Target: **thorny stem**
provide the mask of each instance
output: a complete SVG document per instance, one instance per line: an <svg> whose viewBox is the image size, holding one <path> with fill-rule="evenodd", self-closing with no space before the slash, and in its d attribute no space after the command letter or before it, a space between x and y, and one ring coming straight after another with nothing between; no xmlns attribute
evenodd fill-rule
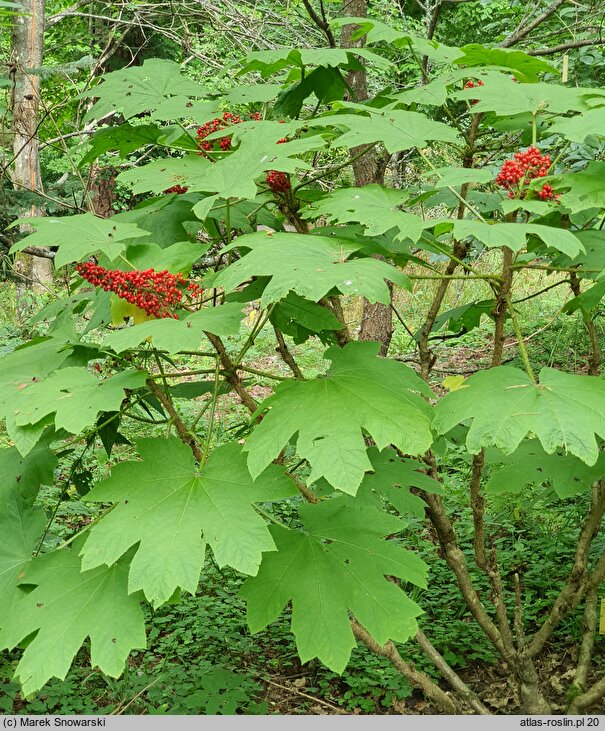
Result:
<svg viewBox="0 0 605 731"><path fill-rule="evenodd" d="M415 637L415 639L425 654L433 663L440 673L461 696L471 708L481 715L491 715L491 713L485 706L477 695L463 682L459 676L448 664L440 653L427 638L423 631L419 629Z"/></svg>
<svg viewBox="0 0 605 731"><path fill-rule="evenodd" d="M282 359L288 366L296 379L303 380L305 379L296 361L288 348L282 333L276 326L273 326L274 331L278 344L278 350Z"/></svg>
<svg viewBox="0 0 605 731"><path fill-rule="evenodd" d="M206 462L209 453L212 436L217 402L218 398L220 369L219 366L219 358L217 354L214 378L214 385L211 402L210 403L210 412L206 438L200 463L201 468Z"/></svg>
<svg viewBox="0 0 605 731"><path fill-rule="evenodd" d="M497 291L496 302L492 312L495 321L494 334L494 341L491 366L494 367L502 364L503 350L505 335L504 330L507 311L507 302L512 285L513 277L512 262L513 264L513 251L508 247L503 247L503 255L501 281Z"/></svg>
<svg viewBox="0 0 605 731"><path fill-rule="evenodd" d="M595 324L589 313L586 312L582 309L581 311L583 322L587 332L591 348L591 354L588 365L588 375L598 375L602 361L602 351L599 343L599 339ZM575 297L580 296L580 282L576 272L571 272L569 280L570 287Z"/></svg>
<svg viewBox="0 0 605 731"><path fill-rule="evenodd" d="M148 389L160 402L171 418L180 439L189 446L195 458L198 462L202 462L202 453L195 437L187 428L185 424L176 410L167 390L162 389L153 379L147 379L147 385Z"/></svg>
<svg viewBox="0 0 605 731"><path fill-rule="evenodd" d="M484 452L482 449L478 454L473 457L470 488L471 506L473 515L474 533L473 537L476 563L481 569L486 569L487 565L485 547L485 528L484 523L485 501L481 492L480 484L485 460Z"/></svg>
<svg viewBox="0 0 605 731"><path fill-rule="evenodd" d="M524 365L526 371L534 384L537 384L537 380L531 365L526 345L524 341L517 315L512 304L509 296L507 296L506 300L509 313L512 321L520 352Z"/></svg>
<svg viewBox="0 0 605 731"><path fill-rule="evenodd" d="M45 540L58 512L59 508L68 489L72 479L76 471L81 464L86 453L93 443L93 439L89 438L84 448L78 457L73 461L68 475L63 482L59 492L59 497L47 522L43 533L33 554L34 558L38 556Z"/></svg>
<svg viewBox="0 0 605 731"><path fill-rule="evenodd" d="M219 336L206 332L205 334L215 349L219 356L222 367L223 366L225 378L237 394L244 406L253 414L257 411L257 406L256 402L243 386L233 362L230 357L222 340Z"/></svg>
<svg viewBox="0 0 605 731"><path fill-rule="evenodd" d="M572 684L572 689L577 693L583 692L586 688L587 677L591 666L598 616L598 596L596 587L591 589L586 593L583 621L582 624L582 636L578 660L575 675Z"/></svg>

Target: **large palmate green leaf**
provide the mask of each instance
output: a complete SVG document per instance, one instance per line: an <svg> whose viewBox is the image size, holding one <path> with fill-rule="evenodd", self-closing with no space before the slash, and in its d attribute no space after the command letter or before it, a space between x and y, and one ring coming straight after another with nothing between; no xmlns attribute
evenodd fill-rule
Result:
<svg viewBox="0 0 605 731"><path fill-rule="evenodd" d="M435 220L425 221L419 216L397 209L410 198L407 192L373 184L357 188L339 188L307 206L304 212L304 218L314 218L324 215L329 223L348 223L357 222L363 224L366 236L379 236L394 228L397 232L396 239L410 239L414 242L419 240L424 230L435 225Z"/></svg>
<svg viewBox="0 0 605 731"><path fill-rule="evenodd" d="M343 325L329 309L291 292L287 297L279 301L273 309L270 316L270 322L282 332L292 337L297 344L304 342L314 334L319 334L322 341L326 339L334 342L333 332L342 329Z"/></svg>
<svg viewBox="0 0 605 731"><path fill-rule="evenodd" d="M303 68L311 66L338 67L359 70L364 68L356 58L358 56L370 61L378 68L385 68L395 65L391 61L365 48L353 48L349 49L335 48L312 48L292 49L286 48L284 49L277 49L253 51L246 56L239 74L257 71L265 78L286 68L297 67Z"/></svg>
<svg viewBox="0 0 605 731"><path fill-rule="evenodd" d="M531 432L537 436L546 452L550 454L560 447L567 453L573 454L589 465L595 465L599 452L595 434L605 439L605 379L598 377L563 373L551 368L542 368L537 385L523 370L507 366L502 366L478 373L468 378L461 387L445 396L435 407L434 429L443 434L458 424L472 419L466 442L468 450L472 453L478 453L482 447L497 446L506 454L514 452L524 437Z"/></svg>
<svg viewBox="0 0 605 731"><path fill-rule="evenodd" d="M596 229L585 229L587 230L577 231L576 235L583 244L585 251L573 258L563 256L559 257L553 262L555 266L569 267L573 266L578 268L578 273L587 278L600 279L605 272L605 231Z"/></svg>
<svg viewBox="0 0 605 731"><path fill-rule="evenodd" d="M241 592L247 602L247 616L251 632L258 632L277 618L288 602L292 602L292 629L301 661L306 662L316 657L334 671L341 673L346 666L355 643L348 614L350 610L381 646L390 640L405 642L417 632L416 618L422 611L403 591L384 576L394 576L424 587L427 566L416 555L403 549L394 542L382 540L383 536L400 531L404 525L398 519L370 506L358 507L343 498L336 498L314 505L304 505L299 510L305 531L290 530L277 526L270 526L278 551L264 555L258 576L246 580Z"/></svg>
<svg viewBox="0 0 605 731"><path fill-rule="evenodd" d="M409 280L403 273L385 262L372 258L349 259L363 244L321 236L285 233L271 233L259 232L240 237L223 251L238 248L248 249L244 256L221 271L209 281L213 287L221 287L229 291L254 276L272 277L261 295L261 303L263 307L287 296L291 291L316 302L335 288L344 294L363 295L373 302L388 302L390 295L385 279L410 289Z"/></svg>
<svg viewBox="0 0 605 731"><path fill-rule="evenodd" d="M40 341L33 341L25 347L19 348L0 359L0 419L6 417L7 429L20 452L25 455L35 444L41 436L46 424L42 423L31 429L20 429L15 423L13 402L18 399L22 391L42 379L57 368L59 368L70 355L70 351L64 348L62 340L51 338Z"/></svg>
<svg viewBox="0 0 605 731"><path fill-rule="evenodd" d="M479 326L483 315L492 316L495 304L495 300L484 300L470 302L439 314L435 319L432 330L437 331L446 325L448 330L455 333L466 333Z"/></svg>
<svg viewBox="0 0 605 731"><path fill-rule="evenodd" d="M387 151L392 154L396 152L417 147L424 147L431 141L459 143L460 140L455 130L442 123L431 120L421 113L387 109L383 110L352 103L342 103L346 108L363 111L363 114L333 114L304 121L311 127L333 127L345 130L337 139L337 146L354 147L379 142L383 143Z"/></svg>
<svg viewBox="0 0 605 731"><path fill-rule="evenodd" d="M167 270L172 273L182 273L188 275L191 270L192 264L199 260L208 249L210 245L186 241L179 241L162 248L153 243L137 244L132 244L128 247L126 257L130 263L138 269L153 268L157 271Z"/></svg>
<svg viewBox="0 0 605 731"><path fill-rule="evenodd" d="M74 434L93 424L99 412L117 410L125 396L124 389L134 389L143 386L148 375L141 371L122 371L109 378L101 380L85 369L76 367L68 367L56 371L43 380L27 384L10 402L10 407L15 416L15 423L19 426L34 424L54 413L55 429L63 429Z"/></svg>
<svg viewBox="0 0 605 731"><path fill-rule="evenodd" d="M564 229L535 224L507 223L487 223L462 219L453 222L453 229L458 238L472 236L480 241L489 248L506 246L516 252L520 251L524 247L529 236L535 236L541 239L546 245L572 257L583 251L583 246L580 240L571 232Z"/></svg>
<svg viewBox="0 0 605 731"><path fill-rule="evenodd" d="M577 296L568 301L563 308L563 312L568 313L572 313L580 309L585 315L589 315L595 311L600 305L605 295L605 280L601 280L582 292Z"/></svg>
<svg viewBox="0 0 605 731"><path fill-rule="evenodd" d="M137 125L126 124L105 127L96 131L89 143L87 152L81 158L79 166L87 165L93 162L101 155L110 151L119 153L120 158L124 158L131 153L150 144L156 145L163 132L160 128L151 124Z"/></svg>
<svg viewBox="0 0 605 731"><path fill-rule="evenodd" d="M601 452L595 464L591 466L573 456L559 453L547 454L536 439L530 439L522 442L512 455L506 456L494 449L486 450L486 461L492 466L490 478L486 485L486 490L498 493L520 493L528 484L540 484L550 482L558 497L564 499L588 490L595 481L605 477L605 453Z"/></svg>
<svg viewBox="0 0 605 731"><path fill-rule="evenodd" d="M361 506L370 505L376 508L381 508L383 499L387 500L397 511L404 518L411 514L419 519L424 519L425 515L426 503L419 497L409 490L414 487L433 494L443 494L444 490L438 481L426 474L426 465L416 460L399 457L393 449L386 449L381 452L375 447L370 447L367 452L372 465L372 472L366 473L355 497L355 503Z"/></svg>
<svg viewBox="0 0 605 731"><path fill-rule="evenodd" d="M29 561L41 537L47 520L44 511L31 509L41 484L52 484L56 465L58 460L46 444L40 443L25 458L14 448L0 450L0 627L4 624L5 615L16 589L20 574Z"/></svg>
<svg viewBox="0 0 605 731"><path fill-rule="evenodd" d="M134 66L105 74L102 83L81 93L83 97L93 97L98 99L87 114L85 119L99 119L113 112L120 112L125 119L156 109L168 98L174 96L180 97L185 96L204 97L208 91L192 80L182 75L179 65L173 61L155 58L146 60L141 66Z"/></svg>
<svg viewBox="0 0 605 731"><path fill-rule="evenodd" d="M189 222L195 223L196 228L199 222L192 210L194 205L198 201L200 196L195 194L180 194L172 193L153 198L148 198L133 209L119 213L111 218L114 222L135 224L148 233L147 238L138 238L129 243L127 255L128 261L137 266L139 262L131 261L132 247L152 243L164 249L176 244L182 244L191 237L185 226ZM164 268L163 259L166 255L160 254L160 258L157 262L151 261L140 268L153 267L158 271ZM190 241L191 245L196 244L200 256L207 250L208 246L198 241Z"/></svg>
<svg viewBox="0 0 605 731"><path fill-rule="evenodd" d="M158 606L168 600L178 587L195 594L204 560L205 544L209 545L219 566L228 565L251 576L257 572L263 551L276 550L264 520L254 510L253 503L276 500L298 494L293 482L286 477L282 468L272 465L253 482L238 444L229 444L216 449L205 466L198 470L188 447L174 437L166 440L149 438L137 442L142 461L117 465L109 479L94 487L85 499L100 502L116 502L117 506L94 527L83 549L83 568L91 568L104 563L110 565L132 546L139 544L130 568L129 591L142 589L149 600Z"/></svg>
<svg viewBox="0 0 605 731"><path fill-rule="evenodd" d="M560 175L549 179L555 191L564 191L559 200L574 213L591 208L605 208L605 187L603 183L605 172L605 162L591 161L584 170L577 172Z"/></svg>
<svg viewBox="0 0 605 731"><path fill-rule="evenodd" d="M298 117L304 102L312 93L316 98L318 104L328 104L332 102L342 100L347 91L347 85L340 69L332 67L321 66L314 69L295 83L283 90L276 100L273 109L273 114L277 116Z"/></svg>
<svg viewBox="0 0 605 731"><path fill-rule="evenodd" d="M488 47L476 43L466 45L461 48L463 55L455 59L456 64L466 67L496 67L513 71L516 78L520 81L534 82L538 81L539 75L545 73L558 75L558 69L544 60L527 54L519 50Z"/></svg>
<svg viewBox="0 0 605 731"><path fill-rule="evenodd" d="M589 109L587 100L591 97L601 98L605 105L605 93L598 89L562 86L557 84L539 83L517 83L510 77L492 72L487 72L481 75L485 85L459 91L454 94L459 99L477 100L473 107L473 112L495 112L498 116L508 116L530 112L534 114L551 113L565 113L571 111L583 111Z"/></svg>
<svg viewBox="0 0 605 731"><path fill-rule="evenodd" d="M222 336L237 335L243 317L240 303L227 303L216 308L206 307L179 321L169 318L145 322L112 332L105 341L110 348L119 353L135 347L149 338L154 346L170 353L175 353L180 350L194 350L198 348L205 331Z"/></svg>
<svg viewBox="0 0 605 731"><path fill-rule="evenodd" d="M373 438L380 450L392 443L407 454L416 455L425 452L432 442L430 427L432 409L418 393L431 397L431 391L411 369L397 362L377 357L379 344L370 342L353 342L341 349L333 347L326 351L325 357L333 362L328 375L308 381L287 382L277 386L274 394L262 403L267 412L261 423L254 429L245 446L252 475L258 475L278 454L296 434L297 453L309 461L311 468L309 483L323 477L335 488L354 495L365 474L372 466L366 452L363 429Z"/></svg>
<svg viewBox="0 0 605 731"><path fill-rule="evenodd" d="M48 217L27 218L27 223L38 230L23 238L11 247L11 252L18 251L30 246L39 247L58 247L55 259L55 266L60 267L71 262L80 261L91 255L101 252L112 260L124 253L127 241L137 237L148 236L148 232L133 224L115 222L111 219L100 218L88 213L58 218Z"/></svg>
<svg viewBox="0 0 605 731"><path fill-rule="evenodd" d="M465 184L474 183L478 184L491 182L495 178L495 173L488 168L469 168L448 166L448 167L435 168L424 173L422 177L437 178L432 184L434 188L455 187Z"/></svg>
<svg viewBox="0 0 605 731"><path fill-rule="evenodd" d="M13 649L23 640L35 633L24 652L16 668L15 677L21 681L24 696L37 691L52 677L65 678L74 657L86 639L90 637L90 660L92 666L113 677L117 677L123 672L128 653L135 648L144 648L146 644L143 612L136 594L129 594L127 586L128 564L127 557L110 567L104 567L82 572L78 552L82 545L79 539L72 547L41 555L22 569L19 578L20 584L36 587L31 591L20 591L14 599L7 617L0 632L0 649Z"/></svg>
<svg viewBox="0 0 605 731"><path fill-rule="evenodd" d="M212 163L204 157L196 154L191 154L181 158L166 158L158 159L144 165L126 170L117 176L119 182L132 188L134 194L149 192L159 194L177 184L200 190L205 189L199 187L199 183L206 180L209 169L212 169Z"/></svg>
<svg viewBox="0 0 605 731"><path fill-rule="evenodd" d="M336 28L341 28L345 25L353 24L357 27L352 36L353 40L366 36L367 43L371 44L384 42L400 48L409 48L421 56L425 55L436 63L448 63L454 61L462 55L461 49L445 45L414 34L397 30L386 24L372 18L356 17L347 16L335 18L329 23Z"/></svg>
<svg viewBox="0 0 605 731"><path fill-rule="evenodd" d="M570 118L562 117L554 121L549 130L560 135L572 142L583 143L587 137L592 135L600 137L605 137L605 108L601 107L583 112L581 115L577 115Z"/></svg>

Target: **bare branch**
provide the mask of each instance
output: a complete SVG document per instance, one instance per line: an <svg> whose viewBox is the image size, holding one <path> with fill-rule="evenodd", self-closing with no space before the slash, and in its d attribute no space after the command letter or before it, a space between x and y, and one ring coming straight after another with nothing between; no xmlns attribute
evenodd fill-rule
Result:
<svg viewBox="0 0 605 731"><path fill-rule="evenodd" d="M531 33L532 31L555 13L567 0L555 0L551 5L531 22L523 26L523 21L508 37L504 39L500 45L501 47L506 48L511 47Z"/></svg>
<svg viewBox="0 0 605 731"><path fill-rule="evenodd" d="M601 38L596 39L586 39L562 44L552 47L544 49L526 51L527 55L534 56L554 55L565 51L582 47L605 44L605 39Z"/></svg>

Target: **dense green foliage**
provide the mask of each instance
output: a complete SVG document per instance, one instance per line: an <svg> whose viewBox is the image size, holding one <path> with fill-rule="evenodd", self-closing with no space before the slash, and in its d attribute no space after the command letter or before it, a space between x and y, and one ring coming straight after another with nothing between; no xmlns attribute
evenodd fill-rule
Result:
<svg viewBox="0 0 605 731"><path fill-rule="evenodd" d="M529 713L593 709L602 703L603 669L589 664L605 572L601 521L605 507L605 396L598 321L603 296L605 196L602 155L605 90L585 83L578 61L578 83L561 83L556 65L518 50L464 43L464 8L458 17L459 47L374 19L337 18L332 29L356 22L367 46L356 48L286 48L254 50L239 64L239 77L216 86L166 57L111 71L69 103L87 105L84 123L103 120L88 142L69 143L60 159L80 176L109 165L125 209L106 219L84 210L84 200L99 192L81 189L82 205L28 219L29 232L6 228L16 238L9 253L50 249L62 281L26 325L30 336L0 357L0 412L7 436L0 457L0 647L13 674L1 710L96 711L90 700L67 708L61 699L87 662L95 682L111 689L100 708L125 711L125 697L143 695L153 712L267 712L257 680L266 678L248 631L316 666L317 688L348 682L334 701L347 709L375 710L355 684L381 685L376 704L401 702L415 685L440 710L501 710L496 699L463 690L453 702L439 690L434 669L412 641L457 670L474 661L504 660L519 695L512 705ZM559 286L569 292L545 327L572 315L587 333L587 363L576 370L531 349L520 312L527 299L541 303ZM357 341L349 311L359 299L393 309L418 369L379 354L382 343ZM537 680L534 662L569 639L580 659L554 698ZM447 366L437 379L435 341L474 342L490 345L467 379ZM369 156L386 171L369 185L354 187L346 169ZM398 308L400 294L434 280L437 288L416 314ZM350 77L368 69L371 98L352 102ZM200 638L199 674L186 676L178 662ZM519 281L537 272L544 274L528 296L518 296ZM459 279L461 297L452 309L443 309L446 289ZM18 708L17 684L24 699L42 692L45 700ZM220 625L220 647L208 640L207 622ZM141 653L148 646L162 659L161 671ZM235 638L239 644L226 668L222 652ZM72 501L80 521L70 525L66 508ZM265 337L270 346L262 359L256 349ZM250 672L232 673L243 656ZM171 645L161 625L174 622ZM422 72L405 72L401 56ZM505 366L505 347L518 355ZM477 622L462 631L463 617Z"/></svg>

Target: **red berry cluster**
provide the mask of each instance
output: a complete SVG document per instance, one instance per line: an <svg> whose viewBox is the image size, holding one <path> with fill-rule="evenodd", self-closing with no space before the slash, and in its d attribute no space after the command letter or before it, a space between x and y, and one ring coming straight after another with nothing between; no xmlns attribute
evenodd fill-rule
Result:
<svg viewBox="0 0 605 731"><path fill-rule="evenodd" d="M292 186L288 177L284 172L272 170L267 173L266 181L270 189L273 193L280 193L288 191Z"/></svg>
<svg viewBox="0 0 605 731"><path fill-rule="evenodd" d="M285 173L278 171L272 170L267 173L266 181L271 191L275 193L285 192L291 188L291 184L288 177ZM287 137L277 140L276 144L280 144L287 143L288 141ZM284 123L282 120L280 123Z"/></svg>
<svg viewBox="0 0 605 731"><path fill-rule="evenodd" d="M552 188L549 184L544 184L540 191L539 191L537 195L540 200L557 200L560 194L555 194Z"/></svg>
<svg viewBox="0 0 605 731"><path fill-rule="evenodd" d="M479 87L484 86L484 82L480 79L474 81L470 80L466 81L464 85L464 89L470 89ZM477 99L471 99L470 102L473 105L477 104L479 100Z"/></svg>
<svg viewBox="0 0 605 731"><path fill-rule="evenodd" d="M201 150L198 154L219 149L223 151L227 151L231 149L231 136L226 136L215 140L209 141L205 140L206 137L215 132L226 128L233 125L242 123L243 119L238 115L227 111L222 116L222 118L216 118L205 123L197 129L197 141ZM259 121L262 119L260 112L254 112L249 114L250 120ZM214 147L216 142L218 148Z"/></svg>
<svg viewBox="0 0 605 731"><path fill-rule="evenodd" d="M168 188L163 191L164 194L168 194L175 193L180 195L186 193L188 190L188 186L181 186L180 184L176 184L173 186Z"/></svg>
<svg viewBox="0 0 605 731"><path fill-rule="evenodd" d="M178 314L172 311L176 308L184 309L187 305L195 304L202 295L203 290L193 282L188 283L181 274L172 274L166 270L156 272L153 268L131 271L109 270L92 262L76 264L76 269L81 276L93 285L115 293L121 298L145 311L149 315L159 318L171 318L178 319Z"/></svg>
<svg viewBox="0 0 605 731"><path fill-rule="evenodd" d="M515 152L513 158L504 162L496 179L496 183L507 190L509 198L524 198L526 192L524 188L534 179L547 176L552 164L550 156L541 154L538 148L531 146L524 152ZM544 185L538 195L543 200L554 199L555 195L549 185Z"/></svg>

